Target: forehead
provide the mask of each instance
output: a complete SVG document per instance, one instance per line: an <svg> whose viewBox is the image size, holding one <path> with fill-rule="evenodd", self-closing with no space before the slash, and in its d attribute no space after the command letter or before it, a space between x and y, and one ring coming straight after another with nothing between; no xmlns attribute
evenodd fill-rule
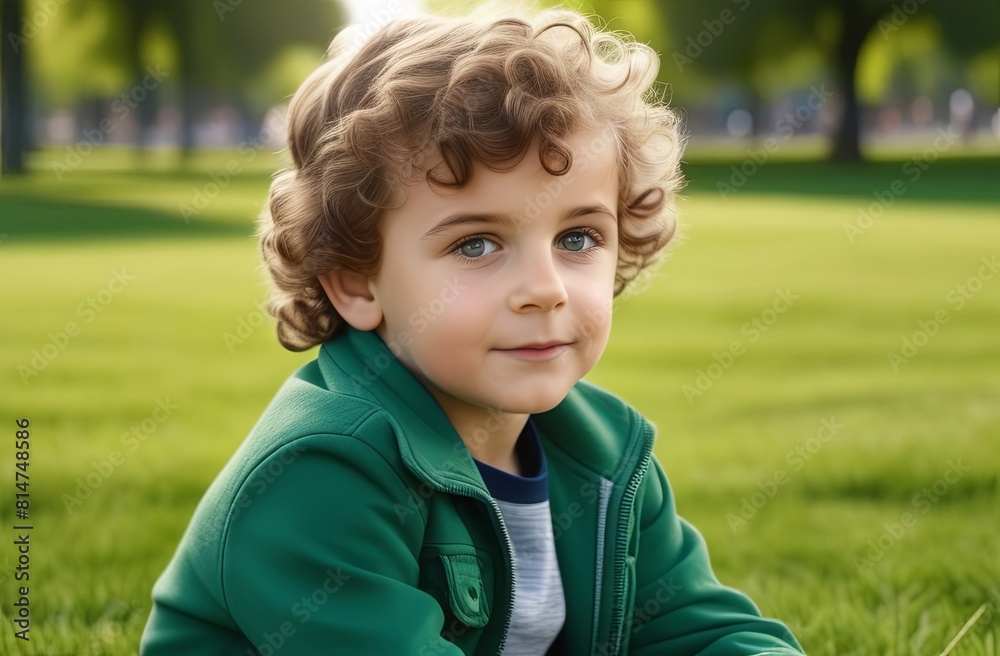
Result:
<svg viewBox="0 0 1000 656"><path fill-rule="evenodd" d="M478 160L473 160L471 174L465 185L457 189L431 183L426 178L428 170L440 179L449 180L451 176L437 148L430 147L415 155L411 164L411 174L403 178L394 190L394 206L400 210L405 208L418 210L429 219L435 219L435 213L469 210L522 215L550 206L584 205L593 202L603 202L613 211L617 209L619 176L617 139L611 127L579 129L563 138L572 156L572 164L564 175L551 175L546 171L540 158L537 137L519 162L494 164L495 171ZM562 161L549 163L550 168L562 169Z"/></svg>

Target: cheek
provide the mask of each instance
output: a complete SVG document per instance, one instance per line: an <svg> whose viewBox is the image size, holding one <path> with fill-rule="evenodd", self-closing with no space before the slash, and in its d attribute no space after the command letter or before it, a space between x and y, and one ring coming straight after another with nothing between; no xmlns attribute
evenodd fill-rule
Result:
<svg viewBox="0 0 1000 656"><path fill-rule="evenodd" d="M612 300L614 293L615 276L616 270L610 262L604 262L602 267L578 272L570 282L572 286L570 291L580 304L586 304L588 308Z"/></svg>
<svg viewBox="0 0 1000 656"><path fill-rule="evenodd" d="M416 325L435 323L447 316L451 310L451 306L460 295L454 294L455 282L436 275L420 275L421 264L414 264L408 267L394 266L392 271L388 271L387 280L392 281L384 286L384 300L389 312L399 321Z"/></svg>
<svg viewBox="0 0 1000 656"><path fill-rule="evenodd" d="M489 302L480 289L462 285L458 280L452 279L443 287L438 283L433 287L426 289L425 301L421 303L416 311L424 328L421 339L438 353L451 353L453 357L457 357L463 348L474 344L482 339L484 327L489 325L489 314L485 311Z"/></svg>
<svg viewBox="0 0 1000 656"><path fill-rule="evenodd" d="M581 289L580 295L576 299L579 311L580 333L589 343L589 347L597 350L598 354L603 350L609 340L611 331L613 307L613 282L594 284L589 287Z"/></svg>
<svg viewBox="0 0 1000 656"><path fill-rule="evenodd" d="M435 303L440 312L441 319L450 326L475 325L481 322L487 322L502 300L497 294L497 287L480 281L453 275L439 288Z"/></svg>

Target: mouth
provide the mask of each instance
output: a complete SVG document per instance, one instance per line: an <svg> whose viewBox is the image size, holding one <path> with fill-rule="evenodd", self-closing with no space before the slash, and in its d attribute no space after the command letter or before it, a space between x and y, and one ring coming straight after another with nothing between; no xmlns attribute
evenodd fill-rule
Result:
<svg viewBox="0 0 1000 656"><path fill-rule="evenodd" d="M529 344L509 349L496 349L499 351L512 357L523 360L534 361L541 361L550 360L560 355L570 347L573 343L567 343L555 341L551 342Z"/></svg>
<svg viewBox="0 0 1000 656"><path fill-rule="evenodd" d="M548 341L550 342L525 344L509 349L501 349L504 350L527 350L529 349L542 350L556 346L569 345L568 343L557 341Z"/></svg>

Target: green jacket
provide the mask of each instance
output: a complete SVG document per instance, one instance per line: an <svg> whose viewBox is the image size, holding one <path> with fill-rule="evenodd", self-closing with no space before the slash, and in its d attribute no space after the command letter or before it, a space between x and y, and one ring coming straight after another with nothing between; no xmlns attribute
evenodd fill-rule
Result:
<svg viewBox="0 0 1000 656"><path fill-rule="evenodd" d="M291 375L202 499L171 562L153 587L153 607L140 645L143 656L376 654L386 656L500 654L512 614L513 567L510 542L499 509L484 484L471 455L436 401L393 355L376 333L350 329L320 347L318 357ZM654 428L634 408L587 381L579 381L557 408L531 417L547 460L555 545L566 601L566 622L549 653L570 655L801 654L797 641L782 623L762 617L749 599L715 580L701 535L677 515L664 470L652 455Z"/></svg>

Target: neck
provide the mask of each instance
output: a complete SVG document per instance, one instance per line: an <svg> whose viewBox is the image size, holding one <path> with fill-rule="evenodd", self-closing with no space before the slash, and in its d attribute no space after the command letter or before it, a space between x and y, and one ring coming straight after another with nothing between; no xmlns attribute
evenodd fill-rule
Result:
<svg viewBox="0 0 1000 656"><path fill-rule="evenodd" d="M519 476L523 476L523 464L517 450L516 445L526 427L528 415L507 415L508 421L497 420L489 425L496 430L484 429L482 422L478 425L456 424L456 428L474 459L498 469Z"/></svg>
<svg viewBox="0 0 1000 656"><path fill-rule="evenodd" d="M474 459L500 470L519 476L523 476L523 466L515 446L525 428L530 415L526 414L508 413L495 410L475 407L453 405L448 398L439 398L442 408Z"/></svg>

